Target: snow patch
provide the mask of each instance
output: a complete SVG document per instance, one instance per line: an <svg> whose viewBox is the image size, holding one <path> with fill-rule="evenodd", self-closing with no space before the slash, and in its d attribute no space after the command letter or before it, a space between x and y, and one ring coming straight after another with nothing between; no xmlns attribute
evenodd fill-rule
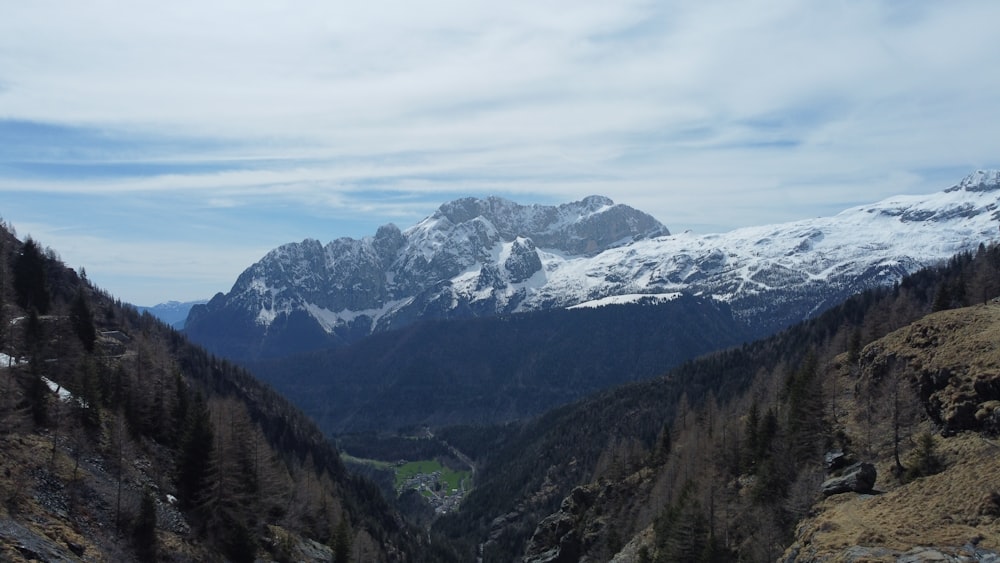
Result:
<svg viewBox="0 0 1000 563"><path fill-rule="evenodd" d="M42 376L43 381L54 394L55 392L61 401L66 402L70 401L73 397L72 393L67 390L57 383L51 380L46 377Z"/></svg>
<svg viewBox="0 0 1000 563"><path fill-rule="evenodd" d="M0 353L0 369L10 367L23 365L27 362L24 361L20 361L13 357L3 353Z"/></svg>
<svg viewBox="0 0 1000 563"><path fill-rule="evenodd" d="M610 296L577 304L566 308L569 309L598 308L604 306L630 304L640 303L643 304L659 304L671 301L676 299L682 294L678 292L658 294L636 294L618 295Z"/></svg>
<svg viewBox="0 0 1000 563"><path fill-rule="evenodd" d="M333 311L309 302L303 306L307 313L317 320L325 331L330 333L338 327L347 325L362 317L370 318L373 329L380 318L412 303L413 297L389 302L379 308L373 308L357 311L346 309L339 311Z"/></svg>

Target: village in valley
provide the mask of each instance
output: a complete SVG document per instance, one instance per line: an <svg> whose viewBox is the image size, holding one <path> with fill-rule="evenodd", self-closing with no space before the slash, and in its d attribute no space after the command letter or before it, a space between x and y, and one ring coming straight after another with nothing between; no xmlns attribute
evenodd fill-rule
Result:
<svg viewBox="0 0 1000 563"><path fill-rule="evenodd" d="M458 507L465 495L471 488L471 474L467 471L455 471L435 461L422 461L412 462L400 461L395 464L397 494L401 494L407 490L416 490L429 502L434 509L436 515L442 515L454 511Z"/></svg>

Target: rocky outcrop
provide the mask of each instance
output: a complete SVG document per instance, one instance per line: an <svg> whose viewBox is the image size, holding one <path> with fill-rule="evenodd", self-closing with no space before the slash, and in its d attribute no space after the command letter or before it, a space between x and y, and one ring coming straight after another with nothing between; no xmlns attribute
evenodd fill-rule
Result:
<svg viewBox="0 0 1000 563"><path fill-rule="evenodd" d="M916 393L928 415L945 435L971 430L995 435L1000 433L1000 354L995 345L998 330L993 326L1000 318L1000 308L994 303L958 310L944 311L928 316L863 349L860 361L863 382L875 387L886 377L898 378Z"/></svg>
<svg viewBox="0 0 1000 563"><path fill-rule="evenodd" d="M1000 563L1000 556L997 552L979 547L972 541L961 547L939 547L919 546L903 551L877 546L851 546L838 553L819 556L802 549L800 544L789 549L779 563L824 563L828 562L849 563L860 563L890 561L901 563L966 563L971 562Z"/></svg>
<svg viewBox="0 0 1000 563"><path fill-rule="evenodd" d="M634 496L646 494L653 485L654 472L647 467L621 480L611 481L603 480L574 488L563 500L558 511L540 520L525 549L522 563L595 563L607 561L613 557L615 562L630 563L639 561L639 552L653 544L653 531L648 520L637 521L629 506ZM622 546L619 539L633 537L626 545Z"/></svg>
<svg viewBox="0 0 1000 563"><path fill-rule="evenodd" d="M872 492L877 476L875 466L869 463L859 462L844 468L838 475L824 481L821 486L822 493L826 496L851 492L862 493L868 493Z"/></svg>
<svg viewBox="0 0 1000 563"><path fill-rule="evenodd" d="M538 525L527 546L523 563L576 563L587 546L594 541L594 537L588 537L579 530L577 525L587 511L592 506L597 495L595 486L576 487L563 501L559 511L543 519Z"/></svg>

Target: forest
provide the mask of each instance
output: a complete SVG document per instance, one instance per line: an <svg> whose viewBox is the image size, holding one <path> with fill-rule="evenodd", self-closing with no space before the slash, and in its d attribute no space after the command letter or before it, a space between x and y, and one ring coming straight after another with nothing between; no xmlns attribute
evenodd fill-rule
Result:
<svg viewBox="0 0 1000 563"><path fill-rule="evenodd" d="M0 520L8 522L42 521L45 514L67 540L60 546L28 534L50 556L68 548L113 560L209 560L252 561L262 556L281 562L316 557L338 562L374 560L428 561L451 560L426 544L426 536L405 525L372 482L347 473L337 451L312 422L279 395L237 366L208 354L173 329L91 285L84 270L67 269L56 253L28 238L22 243L6 225L0 231L0 351L5 361L0 369L0 465ZM0 560L17 554L17 546L0 541Z"/></svg>
<svg viewBox="0 0 1000 563"><path fill-rule="evenodd" d="M646 529L655 537L644 546L641 561L775 561L792 542L796 524L810 512L827 471L825 455L835 451L866 459L905 459L884 478L901 482L933 471L932 438L921 438L916 429L932 434L940 431L924 390L891 378L865 379L858 370L863 350L870 343L935 311L986 303L1000 293L1000 247L981 245L977 252L958 255L941 266L920 271L897 284L856 295L823 314L766 339L728 349L686 363L658 378L614 388L512 428L482 430L477 460L481 468L477 485L458 513L438 520L434 528L471 552L482 548L485 561L508 561L559 545L567 552L609 560L629 540ZM479 429L466 427L449 439L456 443L476 443ZM545 544L545 525L560 521L563 533ZM904 461L922 452L924 461ZM566 504L579 507L566 516Z"/></svg>

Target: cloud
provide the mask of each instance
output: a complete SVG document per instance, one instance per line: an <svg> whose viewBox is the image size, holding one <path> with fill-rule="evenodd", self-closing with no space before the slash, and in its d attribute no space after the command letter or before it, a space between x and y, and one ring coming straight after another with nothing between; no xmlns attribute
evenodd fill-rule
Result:
<svg viewBox="0 0 1000 563"><path fill-rule="evenodd" d="M825 214L899 193L939 190L974 168L1000 165L994 124L1000 121L1000 74L992 71L1000 53L994 30L1000 6L981 1L804 3L792 0L760 0L701 3L672 1L422 2L418 5L389 0L349 4L313 0L284 5L253 0L241 3L92 1L85 6L44 0L6 5L0 27L0 184L6 217L17 224L72 224L77 236L98 233L102 245L127 236L190 249L192 233L201 233L204 246L244 256L289 240L368 235L389 219L405 227L455 196L496 194L527 202L556 203L599 193L651 213L674 230L712 231ZM130 265L159 277L156 265ZM254 232L240 236L249 219Z"/></svg>

